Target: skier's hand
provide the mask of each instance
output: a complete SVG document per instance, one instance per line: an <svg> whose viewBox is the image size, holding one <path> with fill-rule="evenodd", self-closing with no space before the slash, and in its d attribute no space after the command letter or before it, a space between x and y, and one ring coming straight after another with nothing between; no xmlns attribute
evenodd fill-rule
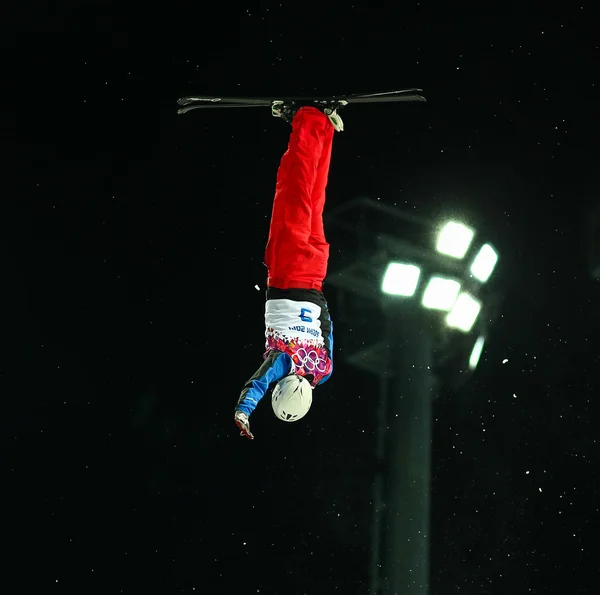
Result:
<svg viewBox="0 0 600 595"><path fill-rule="evenodd" d="M234 415L234 420L236 424L240 430L240 435L246 437L251 440L255 439L253 435L250 431L249 419L247 414L240 411L236 411Z"/></svg>

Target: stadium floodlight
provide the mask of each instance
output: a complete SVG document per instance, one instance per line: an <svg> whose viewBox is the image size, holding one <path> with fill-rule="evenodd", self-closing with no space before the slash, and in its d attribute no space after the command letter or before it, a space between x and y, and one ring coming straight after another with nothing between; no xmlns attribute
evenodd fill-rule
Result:
<svg viewBox="0 0 600 595"><path fill-rule="evenodd" d="M446 318L446 322L448 326L462 331L466 333L470 332L479 314L482 304L468 293L462 292L458 297L452 309Z"/></svg>
<svg viewBox="0 0 600 595"><path fill-rule="evenodd" d="M421 272L417 265L392 262L388 266L383 278L381 289L383 293L393 295L409 297L413 296L416 290Z"/></svg>
<svg viewBox="0 0 600 595"><path fill-rule="evenodd" d="M410 584L412 595L424 595L430 580L430 533L421 529L431 525L430 496L431 492L433 403L442 385L456 392L481 364L489 340L488 329L496 316L500 298L495 287L499 258L491 240L455 210L437 223L375 200L361 198L327 215L341 243L334 253L328 282L342 291L338 306L353 323L347 330L343 355L349 365L376 376L379 380L377 435L377 453L373 460L385 460L390 463L380 469L373 464L373 473L381 472L381 480L373 483L373 517L369 593L403 593ZM411 546L411 556L400 555L408 542ZM369 316L356 316L365 306L369 304ZM600 250L597 262L600 271Z"/></svg>
<svg viewBox="0 0 600 595"><path fill-rule="evenodd" d="M494 249L489 244L485 244L480 249L471 266L470 271L473 276L481 282L484 283L488 280L492 273L498 260L498 255Z"/></svg>
<svg viewBox="0 0 600 595"><path fill-rule="evenodd" d="M475 232L470 228L461 223L450 221L444 225L439 234L437 241L436 250L445 255L460 259L463 259L469 248Z"/></svg>
<svg viewBox="0 0 600 595"><path fill-rule="evenodd" d="M481 335L476 341L473 347L469 360L469 368L471 371L475 370L479 362L485 343L485 338Z"/></svg>
<svg viewBox="0 0 600 595"><path fill-rule="evenodd" d="M444 311L449 311L455 303L461 289L461 284L457 281L453 279L437 276L432 276L427 285L422 298L422 304L425 308Z"/></svg>

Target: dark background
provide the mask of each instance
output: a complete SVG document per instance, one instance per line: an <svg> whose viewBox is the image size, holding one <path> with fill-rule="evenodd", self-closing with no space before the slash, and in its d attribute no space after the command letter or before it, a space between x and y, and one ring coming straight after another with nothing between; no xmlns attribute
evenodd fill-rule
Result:
<svg viewBox="0 0 600 595"><path fill-rule="evenodd" d="M263 110L204 111L176 117L174 100L185 94L257 95L336 94L422 86L429 101L426 105L356 106L343 111L346 131L335 138L328 209L362 194L431 218L450 209L462 214L494 241L502 255L497 276L506 294L502 315L471 383L457 394L442 393L435 406L432 514L431 594L593 593L598 575L592 527L598 516L598 284L589 277L583 225L598 198L598 44L590 5L570 5L554 16L531 4L471 5L445 10L427 2L340 5L289 3L129 5L95 2L3 6L4 57L8 59L2 126L5 140L16 141L5 154L0 216L3 319L0 370L3 520L2 593L166 593L363 594L367 592L376 388L371 378L344 365L342 341L334 377L318 392L310 415L298 425L277 422L266 399L253 416L254 443L241 440L231 420L241 385L262 360L265 269L262 262L278 160L286 145L289 127Z"/></svg>

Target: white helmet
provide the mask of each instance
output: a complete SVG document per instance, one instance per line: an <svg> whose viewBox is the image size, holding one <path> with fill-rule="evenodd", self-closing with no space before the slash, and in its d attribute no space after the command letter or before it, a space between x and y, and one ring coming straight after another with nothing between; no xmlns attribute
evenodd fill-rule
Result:
<svg viewBox="0 0 600 595"><path fill-rule="evenodd" d="M312 401L312 388L309 382L303 377L296 374L292 374L285 377L278 382L275 387L272 394L272 405L275 415L280 419L287 422L294 422L304 417L311 407Z"/></svg>

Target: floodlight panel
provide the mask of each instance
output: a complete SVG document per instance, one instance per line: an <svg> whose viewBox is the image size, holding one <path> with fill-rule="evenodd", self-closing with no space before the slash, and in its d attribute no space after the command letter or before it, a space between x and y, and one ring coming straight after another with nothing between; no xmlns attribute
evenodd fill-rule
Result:
<svg viewBox="0 0 600 595"><path fill-rule="evenodd" d="M484 283L489 279L495 267L498 260L498 255L494 249L489 244L485 244L479 251L472 264L470 270L472 275L481 282Z"/></svg>
<svg viewBox="0 0 600 595"><path fill-rule="evenodd" d="M415 265L393 262L388 265L384 275L381 288L382 292L391 295L395 295L409 297L413 296L417 288L421 271L419 267Z"/></svg>
<svg viewBox="0 0 600 595"><path fill-rule="evenodd" d="M436 250L441 253L455 258L462 259L467 252L474 236L474 231L467 226L461 223L453 221L449 221L444 225L439 234L437 241Z"/></svg>
<svg viewBox="0 0 600 595"><path fill-rule="evenodd" d="M475 370L480 360L481 355L485 344L485 338L480 335L476 341L473 347L469 360L469 368L471 371Z"/></svg>
<svg viewBox="0 0 600 595"><path fill-rule="evenodd" d="M464 332L470 332L478 316L481 309L481 303L468 293L462 292L458 297L452 309L447 316L446 321L451 328L455 328Z"/></svg>
<svg viewBox="0 0 600 595"><path fill-rule="evenodd" d="M432 276L427 285L423 295L422 302L423 307L434 310L449 311L453 306L459 294L462 285L457 281L453 279L436 276Z"/></svg>

